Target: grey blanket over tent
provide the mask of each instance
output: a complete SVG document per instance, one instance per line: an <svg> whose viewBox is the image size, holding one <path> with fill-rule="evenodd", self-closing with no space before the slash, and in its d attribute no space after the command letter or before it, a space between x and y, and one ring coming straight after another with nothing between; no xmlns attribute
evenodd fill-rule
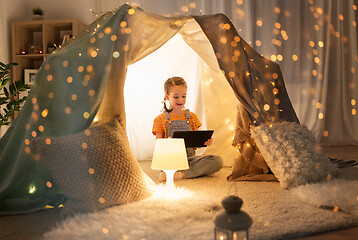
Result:
<svg viewBox="0 0 358 240"><path fill-rule="evenodd" d="M260 55L239 36L235 28L225 15L164 17L149 13L125 4L119 8L103 15L91 24L83 31L46 58L39 71L25 104L17 117L0 141L0 215L39 210L47 205L57 207L65 201L65 196L53 180L51 173L44 165L40 157L32 148L29 143L33 138L41 136L63 136L79 132L89 127L96 115L100 123L108 122L114 115L120 114L125 125L125 114L123 92L127 66L154 52L178 32L189 21L195 19L211 44L219 65L240 103L239 110L242 117L238 119L235 138L237 142L242 142L250 138L249 128L251 124L257 125L282 121L298 121L287 94L280 69L278 65ZM46 183L51 182L51 187Z"/></svg>

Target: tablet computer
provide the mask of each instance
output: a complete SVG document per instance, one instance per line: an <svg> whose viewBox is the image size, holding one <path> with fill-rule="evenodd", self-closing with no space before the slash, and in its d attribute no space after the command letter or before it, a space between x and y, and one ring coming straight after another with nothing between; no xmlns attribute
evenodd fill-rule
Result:
<svg viewBox="0 0 358 240"><path fill-rule="evenodd" d="M205 147L207 146L203 144L209 139L210 139L214 131L212 130L200 130L196 131L175 131L173 134L173 138L183 138L185 142L185 145L187 148L192 147Z"/></svg>

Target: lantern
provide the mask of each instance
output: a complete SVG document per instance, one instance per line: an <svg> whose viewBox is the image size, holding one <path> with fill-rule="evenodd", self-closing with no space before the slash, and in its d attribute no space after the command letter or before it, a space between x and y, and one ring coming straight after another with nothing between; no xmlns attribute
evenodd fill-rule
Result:
<svg viewBox="0 0 358 240"><path fill-rule="evenodd" d="M241 211L241 207L243 203L242 199L236 196L231 195L227 197L222 200L222 204L225 210L218 214L215 220L215 228L214 232L215 236L214 240L248 240L249 236L248 229L252 224L252 220L250 216L245 212Z"/></svg>

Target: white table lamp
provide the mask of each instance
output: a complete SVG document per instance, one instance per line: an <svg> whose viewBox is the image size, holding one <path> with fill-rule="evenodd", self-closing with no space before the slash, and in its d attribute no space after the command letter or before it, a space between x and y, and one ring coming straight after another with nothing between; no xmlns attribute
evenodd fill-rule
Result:
<svg viewBox="0 0 358 240"><path fill-rule="evenodd" d="M175 189L174 182L174 173L178 170L184 170L189 168L184 139L178 138L159 138L161 139L156 139L153 156L151 168L158 170L163 170L166 175L166 187L169 189Z"/></svg>

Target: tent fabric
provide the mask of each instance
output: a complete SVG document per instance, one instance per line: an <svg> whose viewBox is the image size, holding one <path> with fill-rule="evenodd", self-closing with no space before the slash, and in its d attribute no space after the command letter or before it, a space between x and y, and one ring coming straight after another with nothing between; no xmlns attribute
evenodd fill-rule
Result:
<svg viewBox="0 0 358 240"><path fill-rule="evenodd" d="M43 164L40 157L29 145L30 140L36 137L55 136L64 136L82 131L92 125L108 122L115 115L120 114L122 123L126 124L123 92L127 67L156 50L180 31L183 38L202 58L210 68L220 68L236 96L242 109L247 112L245 119L241 119L243 124L237 124L236 135L243 133L248 134L249 124L271 123L281 121L298 121L286 92L279 66L256 53L239 35L229 20L222 14L210 16L189 16L167 17L152 14L125 4L119 8L103 15L62 47L47 57L41 67L24 106L13 123L0 141L0 215L34 211L49 205L56 207L66 201L62 191L53 180L50 172ZM217 62L200 49L200 44L194 40L191 45L191 32L184 32L185 24L194 20L198 23L212 46ZM280 104L274 103L275 99L279 99Z"/></svg>
<svg viewBox="0 0 358 240"><path fill-rule="evenodd" d="M299 122L288 97L280 69L277 64L261 56L242 39L238 35L234 27L228 18L222 14L218 14L213 16L196 16L195 18L208 37L216 54L220 67L224 72L226 78L232 87L239 101L236 123L236 129L234 139L232 145L237 147L240 153L247 163L252 168L260 169L261 173L268 173L269 169L259 150L255 145L255 141L250 136L250 124L259 125L264 123L269 124L280 121ZM236 177L240 177L246 174L240 174L241 169L234 168L232 174L227 178L234 181ZM240 156L235 158L234 166L238 164L235 162L241 159ZM260 179L266 179L265 176Z"/></svg>

